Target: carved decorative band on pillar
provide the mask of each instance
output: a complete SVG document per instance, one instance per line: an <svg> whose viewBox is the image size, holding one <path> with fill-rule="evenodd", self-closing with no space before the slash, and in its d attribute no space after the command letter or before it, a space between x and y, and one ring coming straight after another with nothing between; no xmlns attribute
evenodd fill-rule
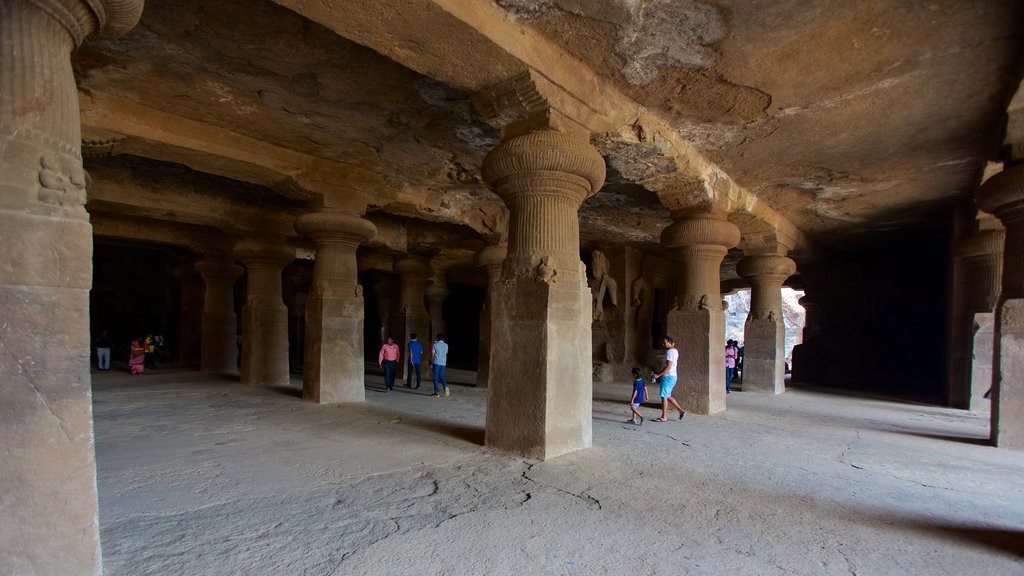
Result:
<svg viewBox="0 0 1024 576"><path fill-rule="evenodd" d="M977 204L982 210L995 214L1006 228L1003 256L1002 287L998 305L994 340L995 345L992 394L991 437L993 444L1018 449L1024 449L1024 372L1021 368L1024 364L1024 163L1008 168L987 180L977 193Z"/></svg>
<svg viewBox="0 0 1024 576"><path fill-rule="evenodd" d="M284 267L294 260L294 250L283 243L253 240L244 240L235 246L235 255L246 268L247 285L245 302L242 309L242 350L241 383L268 386L289 386L287 310L282 298L282 274Z"/></svg>
<svg viewBox="0 0 1024 576"><path fill-rule="evenodd" d="M324 211L300 216L295 223L295 230L312 240L317 247L312 291L307 302L303 397L318 403L332 403L365 400L363 347L364 307L362 288L358 283L358 265L356 254L359 245L376 236L376 228L371 222L351 214Z"/></svg>
<svg viewBox="0 0 1024 576"><path fill-rule="evenodd" d="M680 380L673 392L686 409L698 414L712 414L726 410L724 343L725 322L720 293L720 271L721 263L729 248L739 243L740 230L715 212L706 214L684 215L662 232L661 241L679 261L681 273L674 305L668 316L668 334L677 341L679 352L678 372Z"/></svg>
<svg viewBox="0 0 1024 576"><path fill-rule="evenodd" d="M141 14L142 1L0 0L0 246L0 305L7 337L0 337L8 361L0 364L4 417L0 418L0 492L3 496L3 520L0 524L0 562L9 573L40 574L100 574L101 568L89 369L89 290L91 286L92 230L84 207L86 178L82 168L79 104L70 58L71 51L90 35L102 32L114 36L133 27Z"/></svg>
<svg viewBox="0 0 1024 576"><path fill-rule="evenodd" d="M548 458L592 445L591 301L579 255L578 210L582 202L602 186L606 172L603 158L591 145L555 131L538 131L507 140L489 153L483 164L483 177L510 209L509 245L503 268L503 277L492 294L492 349L508 353L492 354L486 428L487 445L535 458Z"/></svg>
<svg viewBox="0 0 1024 576"><path fill-rule="evenodd" d="M743 391L779 394L785 390L785 323L782 314L781 288L786 279L796 271L795 263L787 257L776 255L753 255L742 258L737 267L737 274L751 282L751 307L745 324L744 343L745 347L743 379Z"/></svg>

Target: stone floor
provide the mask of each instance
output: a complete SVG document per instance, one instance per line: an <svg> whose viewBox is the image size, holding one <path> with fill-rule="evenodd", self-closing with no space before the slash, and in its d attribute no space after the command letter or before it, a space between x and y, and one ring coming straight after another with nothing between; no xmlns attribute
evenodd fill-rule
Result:
<svg viewBox="0 0 1024 576"><path fill-rule="evenodd" d="M93 373L101 532L107 575L591 574L868 575L1024 575L1024 454L985 447L987 423L984 415L796 389L778 397L733 393L727 415L634 426L626 424L628 384L595 386L594 448L542 463L509 456L482 447L485 391L455 385L449 399L401 389L384 395L379 377L368 376L366 404L322 407L299 400L297 389L256 389L171 368L135 378L119 372Z"/></svg>

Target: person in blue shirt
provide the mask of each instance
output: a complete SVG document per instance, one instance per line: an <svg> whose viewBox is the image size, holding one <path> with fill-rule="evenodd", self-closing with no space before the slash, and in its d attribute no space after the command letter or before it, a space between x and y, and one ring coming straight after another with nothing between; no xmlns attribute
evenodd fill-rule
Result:
<svg viewBox="0 0 1024 576"><path fill-rule="evenodd" d="M432 347L433 381L434 390L433 397L440 397L438 385L439 379L442 384L444 389L444 396L449 396L449 389L445 377L446 358L448 351L448 346L444 339L443 333L437 333L436 340Z"/></svg>
<svg viewBox="0 0 1024 576"><path fill-rule="evenodd" d="M646 381L640 368L634 367L632 370L632 375L634 379L632 394L630 400L630 407L632 411L632 418L625 422L642 426L645 422L645 418L637 409L647 400L647 394Z"/></svg>
<svg viewBox="0 0 1024 576"><path fill-rule="evenodd" d="M408 350L407 359L408 357L407 375L405 387L412 388L412 374L415 370L416 384L415 389L420 389L421 385L421 357L423 350L423 346L418 342L416 333L411 333L409 342L407 346Z"/></svg>

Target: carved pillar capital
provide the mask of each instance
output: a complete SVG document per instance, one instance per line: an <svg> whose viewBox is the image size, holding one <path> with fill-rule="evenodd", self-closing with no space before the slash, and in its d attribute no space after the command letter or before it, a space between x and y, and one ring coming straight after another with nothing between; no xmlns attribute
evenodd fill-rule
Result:
<svg viewBox="0 0 1024 576"><path fill-rule="evenodd" d="M1006 227L1004 243L1001 300L1024 297L1024 163L1007 168L988 179L977 192L976 199L978 207L987 212L993 213Z"/></svg>
<svg viewBox="0 0 1024 576"><path fill-rule="evenodd" d="M117 37L132 29L138 22L141 16L144 4L144 0L24 0L24 4L31 4L46 13L64 28L70 35L77 47L90 36L100 34L106 37Z"/></svg>
<svg viewBox="0 0 1024 576"><path fill-rule="evenodd" d="M784 256L770 255L754 255L745 257L737 264L737 273L742 277L750 281L752 285L750 318L782 321L781 315L782 311L781 292L782 285L796 270L796 265L792 260Z"/></svg>
<svg viewBox="0 0 1024 576"><path fill-rule="evenodd" d="M716 213L684 214L662 232L661 241L681 262L681 278L674 308L685 310L721 310L719 269L728 249L738 244L741 237L739 228Z"/></svg>
<svg viewBox="0 0 1024 576"><path fill-rule="evenodd" d="M424 279L428 278L434 274L434 272L430 265L429 259L419 256L411 255L400 259L395 262L394 267L395 272L402 277L419 277Z"/></svg>
<svg viewBox="0 0 1024 576"><path fill-rule="evenodd" d="M508 252L508 244L497 244L486 247L477 253L475 261L478 266L482 267L487 271L489 284L499 281L503 264Z"/></svg>
<svg viewBox="0 0 1024 576"><path fill-rule="evenodd" d="M206 257L195 264L195 270L206 280L226 280L235 281L244 271L242 267L225 259Z"/></svg>
<svg viewBox="0 0 1024 576"><path fill-rule="evenodd" d="M303 215L298 217L294 225L295 230L315 243L319 249L320 245L338 244L352 246L357 246L376 237L376 226L371 222L353 214L334 211L322 211Z"/></svg>

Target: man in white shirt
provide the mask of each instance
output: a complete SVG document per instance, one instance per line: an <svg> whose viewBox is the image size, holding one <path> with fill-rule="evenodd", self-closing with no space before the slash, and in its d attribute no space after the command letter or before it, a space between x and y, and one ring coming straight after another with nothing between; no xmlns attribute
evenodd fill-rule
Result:
<svg viewBox="0 0 1024 576"><path fill-rule="evenodd" d="M685 411L675 399L672 395L672 391L677 381L677 366L679 354L674 341L671 337L666 336L662 339L662 343L666 350L665 366L662 371L658 373L652 373L652 377L656 378L660 378L660 396L662 400L662 416L653 420L653 422L668 422L668 407L670 403L679 411L679 420L685 416Z"/></svg>

